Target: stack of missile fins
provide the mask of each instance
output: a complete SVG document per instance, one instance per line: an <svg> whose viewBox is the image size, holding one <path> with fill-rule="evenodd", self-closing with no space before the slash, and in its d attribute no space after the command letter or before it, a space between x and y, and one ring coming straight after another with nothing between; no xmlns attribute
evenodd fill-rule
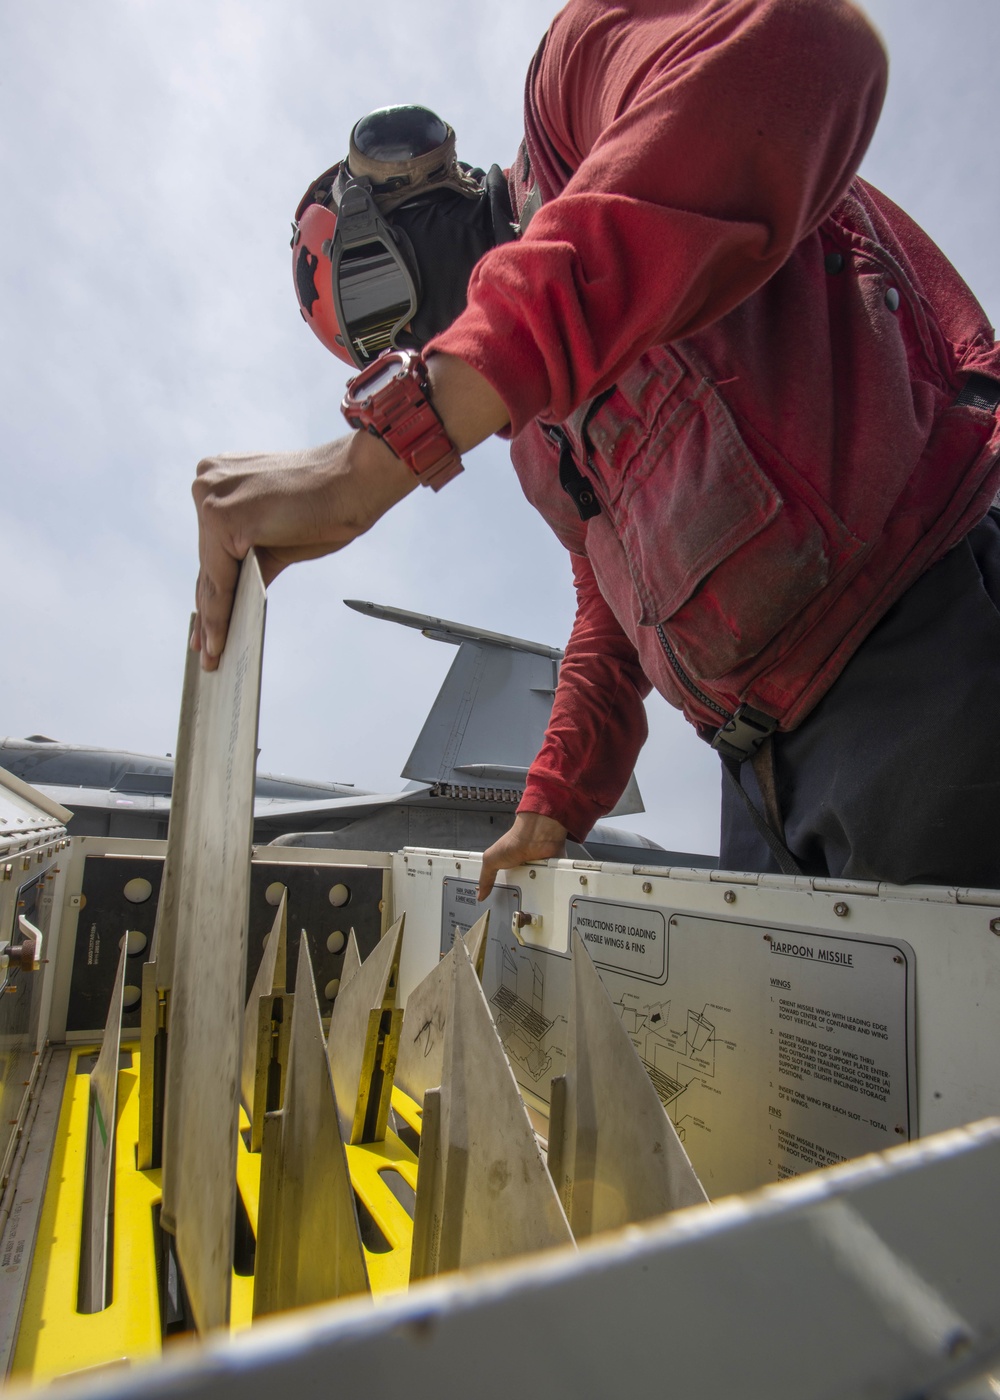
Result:
<svg viewBox="0 0 1000 1400"><path fill-rule="evenodd" d="M143 983L139 1167L163 1165L162 1225L170 1236L191 1320L200 1332L229 1324L240 1104L246 1114L245 1145L261 1155L253 1311L255 1316L369 1291L370 1272L350 1155L393 1138L393 1088L412 1102L408 1121L421 1127L408 1275L413 1280L560 1245L706 1199L686 1155L582 943L574 935L567 1071L554 1084L547 1161L529 1118L480 985L488 939L487 916L461 937L400 1009L397 994L403 919L390 927L363 963L352 930L328 1032L324 1037L307 934L300 936L294 996L287 991L287 894L282 897L249 1000L243 1008L254 762L264 606L259 570L251 555L242 571L228 644L216 673L201 673L193 657L186 672L173 811L154 945ZM108 1273L106 1245L111 1198L108 1142L121 1011L120 970L101 1059L92 1082L92 1150L88 1174L88 1249L81 1268L80 1307L104 1307Z"/></svg>

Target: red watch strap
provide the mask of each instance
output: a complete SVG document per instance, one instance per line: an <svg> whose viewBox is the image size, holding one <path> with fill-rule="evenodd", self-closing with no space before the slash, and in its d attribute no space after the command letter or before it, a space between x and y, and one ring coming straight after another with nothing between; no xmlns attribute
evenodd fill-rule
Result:
<svg viewBox="0 0 1000 1400"><path fill-rule="evenodd" d="M460 455L448 436L434 408L424 396L418 401L409 401L391 424L387 424L379 434L400 459L406 463L422 483L437 491L463 470Z"/></svg>

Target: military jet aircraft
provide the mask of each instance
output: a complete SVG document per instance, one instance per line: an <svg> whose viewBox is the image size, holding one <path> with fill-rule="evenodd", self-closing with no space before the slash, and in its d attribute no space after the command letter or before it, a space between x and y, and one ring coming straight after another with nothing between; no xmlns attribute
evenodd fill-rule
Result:
<svg viewBox="0 0 1000 1400"><path fill-rule="evenodd" d="M406 846L482 851L506 829L524 789L528 768L541 743L550 714L562 651L545 645L371 602L344 600L362 614L420 630L427 637L459 648L401 774L406 784L396 792L370 792L350 784L257 773L253 839L260 843L361 850L394 850ZM0 740L0 765L72 810L71 834L162 839L166 834L174 767L172 758L80 746L36 735ZM600 821L574 854L591 858L653 864L716 866L715 857L668 851L643 836ZM613 817L644 811L634 775Z"/></svg>

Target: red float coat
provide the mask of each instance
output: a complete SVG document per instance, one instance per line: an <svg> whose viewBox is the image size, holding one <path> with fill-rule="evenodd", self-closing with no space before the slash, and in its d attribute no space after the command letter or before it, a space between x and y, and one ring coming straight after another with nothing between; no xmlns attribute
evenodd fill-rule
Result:
<svg viewBox="0 0 1000 1400"><path fill-rule="evenodd" d="M970 372L1000 378L1000 349L980 307L940 251L892 202L853 176L874 128L884 92L885 60L878 39L858 11L841 0L570 0L551 26L527 79L525 143L511 176L517 209L536 184L543 203L520 240L488 253L473 274L467 311L428 348L459 355L491 381L510 411L513 461L524 490L571 552L579 602L545 741L520 808L554 816L578 839L618 800L646 734L642 699L652 684L707 736L743 701L792 729L806 716L890 604L986 512L1000 481L1000 427L995 414L954 403ZM545 425L561 423L602 510L585 523L559 483L558 453Z"/></svg>

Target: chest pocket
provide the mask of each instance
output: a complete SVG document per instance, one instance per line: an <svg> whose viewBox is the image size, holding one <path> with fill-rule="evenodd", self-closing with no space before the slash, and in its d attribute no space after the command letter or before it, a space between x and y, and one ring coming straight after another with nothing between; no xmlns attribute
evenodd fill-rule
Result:
<svg viewBox="0 0 1000 1400"><path fill-rule="evenodd" d="M642 356L586 424L589 472L625 554L643 626L665 625L674 647L695 676L718 679L754 656L788 626L860 549L860 545L785 464L762 466L748 448L712 383L697 379L670 350L660 347Z"/></svg>

